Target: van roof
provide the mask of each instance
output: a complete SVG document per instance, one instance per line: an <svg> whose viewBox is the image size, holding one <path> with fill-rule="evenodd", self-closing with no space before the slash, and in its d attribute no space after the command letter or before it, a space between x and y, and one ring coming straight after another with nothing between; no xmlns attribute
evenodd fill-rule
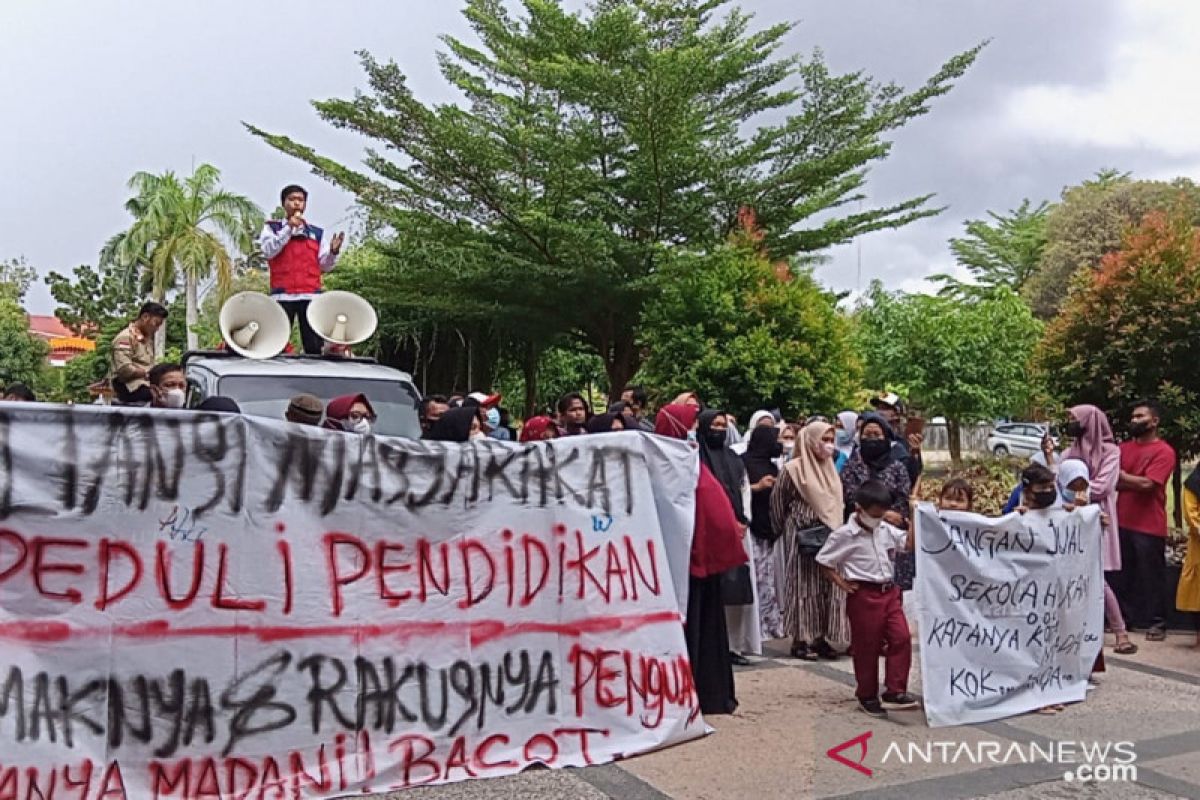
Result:
<svg viewBox="0 0 1200 800"><path fill-rule="evenodd" d="M249 359L237 355L220 352L188 352L183 359L185 369L193 366L205 369L219 377L230 376L290 376L300 377L337 376L356 379L397 380L412 382L411 374L379 364L372 359L310 356L278 356L268 359Z"/></svg>

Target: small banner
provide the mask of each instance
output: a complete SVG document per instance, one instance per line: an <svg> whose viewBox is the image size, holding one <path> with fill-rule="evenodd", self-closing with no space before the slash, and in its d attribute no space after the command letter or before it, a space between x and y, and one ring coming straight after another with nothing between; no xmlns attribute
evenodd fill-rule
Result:
<svg viewBox="0 0 1200 800"><path fill-rule="evenodd" d="M638 433L618 433L522 445L491 442L446 445L355 435L238 416L189 412L0 404L0 798L326 798L508 774L536 764L558 767L598 764L704 734L682 632L698 463L686 444Z"/></svg>
<svg viewBox="0 0 1200 800"><path fill-rule="evenodd" d="M1100 508L1091 506L1069 512L1058 508L992 518L961 512L941 512L924 502L917 507L916 526L920 658L926 715L931 727L978 723L1023 713L1051 704L1084 701L1087 681L1103 641L1103 579L1100 550Z"/></svg>

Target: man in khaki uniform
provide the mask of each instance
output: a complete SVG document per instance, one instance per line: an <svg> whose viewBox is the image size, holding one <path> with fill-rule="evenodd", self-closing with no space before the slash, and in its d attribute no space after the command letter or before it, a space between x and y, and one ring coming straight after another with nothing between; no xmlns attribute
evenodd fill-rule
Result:
<svg viewBox="0 0 1200 800"><path fill-rule="evenodd" d="M140 310L138 317L113 340L110 377L115 403L119 405L150 405L153 400L153 393L147 381L150 369L155 365L154 337L167 318L167 309L159 303L147 302Z"/></svg>

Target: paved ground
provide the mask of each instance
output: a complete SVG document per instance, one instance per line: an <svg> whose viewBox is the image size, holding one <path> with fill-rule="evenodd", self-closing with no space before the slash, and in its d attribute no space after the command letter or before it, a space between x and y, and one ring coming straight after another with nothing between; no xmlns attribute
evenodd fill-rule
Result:
<svg viewBox="0 0 1200 800"><path fill-rule="evenodd" d="M787 659L782 642L775 642L766 658L737 673L740 709L734 716L710 718L716 733L702 740L613 764L580 770L530 771L514 777L413 790L389 796L406 800L489 800L553 798L636 800L759 798L836 798L840 800L989 798L1011 800L1027 798L1084 798L1088 800L1200 798L1200 651L1191 650L1192 634L1173 634L1163 643L1147 643L1135 633L1141 652L1131 657L1106 657L1110 668L1088 700L1056 716L1026 715L983 725L929 730L921 712L894 712L888 721L874 721L857 711L852 698L853 679L848 659L818 664ZM890 742L996 741L1007 750L1013 742L1125 740L1137 743L1136 782L1067 782L1060 767L1041 764L978 765L965 760L953 765L881 763ZM832 746L868 731L872 732L865 764L874 771L870 777L830 760L824 753ZM921 691L917 663L914 658L915 691Z"/></svg>

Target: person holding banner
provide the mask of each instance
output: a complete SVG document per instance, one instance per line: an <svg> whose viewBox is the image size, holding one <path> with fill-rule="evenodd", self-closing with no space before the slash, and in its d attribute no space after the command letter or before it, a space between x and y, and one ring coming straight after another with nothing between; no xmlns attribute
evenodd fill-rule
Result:
<svg viewBox="0 0 1200 800"><path fill-rule="evenodd" d="M702 714L731 714L738 708L736 696L722 591L722 574L747 562L748 558L742 544L742 527L735 516L724 488L705 464L700 462L696 493L695 524L690 557L688 601L685 630L689 659ZM697 406L672 404L661 409L656 419L655 434L687 442L689 432L696 428L699 411Z"/></svg>
<svg viewBox="0 0 1200 800"><path fill-rule="evenodd" d="M1118 526L1117 503L1117 486L1120 475L1120 453L1108 419L1104 412L1093 405L1083 404L1068 409L1068 422L1064 430L1074 441L1062 455L1062 460L1078 459L1086 465L1090 476L1089 495L1091 502L1099 505L1108 522L1102 526L1101 556L1106 578L1104 592L1106 621L1116 638L1115 654L1134 655L1139 648L1130 641L1121 607L1110 583L1121 569L1122 563Z"/></svg>
<svg viewBox="0 0 1200 800"><path fill-rule="evenodd" d="M887 717L885 706L898 710L918 708L919 702L907 690L912 654L911 636L903 608L902 593L894 582L893 552L914 550L914 534L911 526L906 531L886 523L885 517L892 506L890 487L870 479L860 486L855 495L855 510L848 522L831 533L816 558L828 579L846 593L846 608L850 626L857 699L861 710L875 718ZM879 695L878 660L885 655L885 692Z"/></svg>
<svg viewBox="0 0 1200 800"><path fill-rule="evenodd" d="M816 558L820 538L843 524L843 486L834 464L835 436L833 426L823 422L814 422L801 429L793 457L781 472L771 497L772 525L780 537L775 546L775 569L782 596L780 600L785 634L792 637L791 656L802 660L835 659L838 655L830 641L844 647L851 638L845 610L845 596L840 588L824 579Z"/></svg>

